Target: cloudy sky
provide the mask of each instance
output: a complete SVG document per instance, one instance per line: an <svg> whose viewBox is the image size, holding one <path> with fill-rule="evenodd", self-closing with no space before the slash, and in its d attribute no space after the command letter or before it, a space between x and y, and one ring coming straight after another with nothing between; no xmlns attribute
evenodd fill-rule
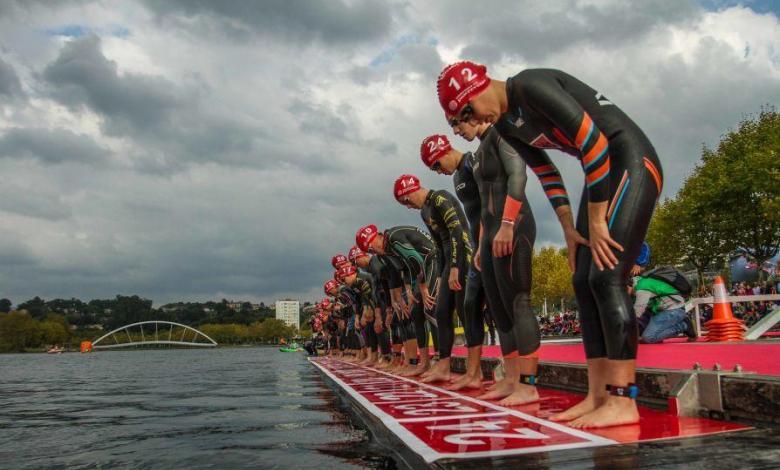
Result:
<svg viewBox="0 0 780 470"><path fill-rule="evenodd" d="M452 189L451 181L424 170L418 156L420 139L433 132L448 132L436 99L434 80L445 63L466 58L486 63L492 75L503 78L529 67L556 67L573 74L605 94L638 122L655 144L666 173L665 195L673 195L697 160L702 144L715 145L720 135L763 104L780 104L780 9L775 2L572 0L467 2L387 1L265 1L261 2L148 0L87 2L9 1L0 2L0 295L18 303L33 296L95 298L137 293L156 302L229 298L269 302L280 296L320 298L322 282L331 274L329 257L353 244L355 231L361 224L419 224L419 216L393 202L391 185L398 173L416 172L429 187ZM536 246L562 243L562 237L535 178L529 180L529 195L540 227ZM579 193L582 175L574 159L555 153L572 193ZM454 146L469 151L476 146L454 138Z"/></svg>

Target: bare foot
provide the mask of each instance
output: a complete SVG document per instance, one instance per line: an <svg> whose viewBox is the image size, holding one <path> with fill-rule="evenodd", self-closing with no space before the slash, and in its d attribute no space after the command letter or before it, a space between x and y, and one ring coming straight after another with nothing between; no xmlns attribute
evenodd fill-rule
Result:
<svg viewBox="0 0 780 470"><path fill-rule="evenodd" d="M533 386L517 383L519 384L515 384L514 391L508 396L501 400L498 404L502 406L517 406L532 403L539 401L539 396L535 386Z"/></svg>
<svg viewBox="0 0 780 470"><path fill-rule="evenodd" d="M430 373L421 380L422 383L429 383L443 381L449 382L451 378L450 371L448 370L445 371L441 370L432 369L432 372Z"/></svg>
<svg viewBox="0 0 780 470"><path fill-rule="evenodd" d="M427 365L419 364L415 366L409 366L415 368L410 371L406 370L399 375L406 377L415 377L419 376L427 371L429 366Z"/></svg>
<svg viewBox="0 0 780 470"><path fill-rule="evenodd" d="M514 392L514 380L508 379L503 379L496 383L494 388L486 393L477 397L478 399L485 400L497 400L502 399L510 395Z"/></svg>
<svg viewBox="0 0 780 470"><path fill-rule="evenodd" d="M550 421L561 422L571 421L595 410L604 400L605 398L597 399L589 393L585 399L567 410L550 417Z"/></svg>
<svg viewBox="0 0 780 470"><path fill-rule="evenodd" d="M639 423L639 416L635 400L623 397L610 396L603 405L592 411L569 423L569 426L580 429L587 428L599 428Z"/></svg>
<svg viewBox="0 0 780 470"><path fill-rule="evenodd" d="M457 380L453 383L444 389L452 391L457 391L463 389L480 389L482 386L481 372L480 374L474 376L470 375L463 375Z"/></svg>

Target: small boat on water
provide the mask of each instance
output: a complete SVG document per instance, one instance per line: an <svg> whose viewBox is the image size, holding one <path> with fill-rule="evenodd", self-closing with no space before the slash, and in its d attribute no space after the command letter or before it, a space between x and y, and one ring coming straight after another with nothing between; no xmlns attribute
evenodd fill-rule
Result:
<svg viewBox="0 0 780 470"><path fill-rule="evenodd" d="M290 344L279 348L279 351L284 352L299 352L305 350L299 346L298 343L292 343Z"/></svg>
<svg viewBox="0 0 780 470"><path fill-rule="evenodd" d="M53 346L46 351L47 354L61 354L63 351L63 349L62 349L57 346Z"/></svg>

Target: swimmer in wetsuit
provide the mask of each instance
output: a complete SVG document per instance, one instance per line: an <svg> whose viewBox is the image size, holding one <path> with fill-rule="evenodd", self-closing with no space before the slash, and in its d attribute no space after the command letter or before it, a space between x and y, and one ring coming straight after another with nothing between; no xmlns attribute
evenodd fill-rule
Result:
<svg viewBox="0 0 780 470"><path fill-rule="evenodd" d="M364 339L365 349L365 359L359 363L363 365L368 365L372 363L377 359L375 355L377 352L377 340L374 328L374 323L378 315L376 311L378 307L376 295L376 290L373 277L369 273L363 272L359 272L355 266L349 263L345 263L339 270L339 276L349 288L356 292L358 301L357 308L358 315L357 316Z"/></svg>
<svg viewBox="0 0 780 470"><path fill-rule="evenodd" d="M473 177L479 189L481 205L480 238L475 264L481 271L487 297L499 329L506 373L504 379L498 382L481 399L502 399L501 404L507 406L520 405L537 401L539 397L535 387L538 362L539 328L530 303L531 279L531 264L535 234L535 220L525 197L525 163L512 147L508 146L487 124L475 126L450 120L455 132L468 140L480 137L481 143L473 158ZM448 167L463 154L452 148L445 136L440 136L435 143L441 146L446 153L440 164ZM534 152L538 150L526 147L525 151Z"/></svg>
<svg viewBox="0 0 780 470"><path fill-rule="evenodd" d="M537 148L554 148L574 156L580 161L585 177L585 186L575 226L563 181L555 165L539 159L526 158L526 162L540 179L562 225L568 249L570 266L574 269L573 283L583 331L583 343L588 363L589 391L585 400L553 418L577 428L602 427L634 423L639 419L635 401L638 391L635 382L637 342L637 325L630 298L625 287L634 261L639 254L663 183L661 165L652 144L639 127L621 110L599 92L562 71L549 69L528 69L503 82L489 78L485 67L471 62L459 62L444 69L437 83L440 103L445 112L473 124L490 122L506 140L514 139Z"/></svg>
<svg viewBox="0 0 780 470"><path fill-rule="evenodd" d="M401 273L402 267L398 261L393 258L364 252L357 246L353 246L349 251L348 257L350 261L373 277L376 289L378 309L374 325L382 355L376 365L377 368L383 369L398 365L399 359L402 367L403 361L401 356L402 338L411 337L414 333L403 330L393 314L394 309L398 302L393 300L401 296L403 284ZM392 358L390 341L392 336Z"/></svg>
<svg viewBox="0 0 780 470"><path fill-rule="evenodd" d="M434 309L437 324L439 360L433 368L422 376L422 383L441 381L450 382L450 358L454 341L454 325L453 318L456 310L461 319L461 323L465 325L464 310L466 276L472 260L472 248L466 219L462 209L456 198L450 193L444 190L430 190L421 186L417 176L405 174L399 177L394 184L394 193L396 200L407 207L419 210L422 218L436 243L438 254L439 289L435 296L435 305L431 304L425 306Z"/></svg>
<svg viewBox="0 0 780 470"><path fill-rule="evenodd" d="M425 304L431 305L433 300L428 287L435 284L437 262L435 245L430 235L415 227L409 226L397 226L380 233L374 225L369 225L360 229L356 235L356 242L360 248L380 255L394 257L401 262L404 267L402 271L407 300L403 314L405 321L411 320L414 324L415 339L407 341L404 348L408 366L399 372L406 376L417 376L425 372L431 366L427 343ZM419 361L417 357L418 349L420 353Z"/></svg>
<svg viewBox="0 0 780 470"><path fill-rule="evenodd" d="M456 194L462 205L468 222L472 251L476 248L474 244L479 239L480 214L481 208L479 189L473 175L474 157L471 152L463 153L453 151L445 136L433 135L423 140L421 147L421 159L427 167L440 174L452 175ZM450 390L459 390L463 388L481 388L482 383L481 358L481 351L484 340L484 315L485 293L480 272L474 268L472 259L466 276L465 295L462 315L468 353L465 374L446 388ZM444 138L440 143L439 138Z"/></svg>
<svg viewBox="0 0 780 470"><path fill-rule="evenodd" d="M357 320L358 310L358 294L352 289L344 284L338 271L334 275L336 287L327 292L330 295L334 296L342 306L340 310L340 317L345 324L345 329L342 331L341 340L342 349L347 356L345 360L349 362L355 362L363 359L363 346L357 330L360 326Z"/></svg>

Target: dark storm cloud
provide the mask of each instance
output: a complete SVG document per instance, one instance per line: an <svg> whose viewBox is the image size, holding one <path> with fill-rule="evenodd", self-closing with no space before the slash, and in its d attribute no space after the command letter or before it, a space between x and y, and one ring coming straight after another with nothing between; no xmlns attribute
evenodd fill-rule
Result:
<svg viewBox="0 0 780 470"><path fill-rule="evenodd" d="M120 75L116 63L106 58L101 49L101 40L96 35L68 41L62 48L58 57L43 69L42 77L48 87L51 97L76 111L87 109L101 117L101 128L106 135L127 138L138 146L138 150L130 155L133 167L144 172L164 174L181 171L193 163L212 162L229 166L261 166L296 165L305 171L318 171L324 169L324 163L315 158L309 160L298 158L285 147L284 134L275 134L273 140L266 130L240 118L244 114L221 115L214 113L203 99L211 90L193 90L158 76L124 73Z"/></svg>
<svg viewBox="0 0 780 470"><path fill-rule="evenodd" d="M215 29L225 34L239 37L248 34L276 37L281 40L300 44L315 41L336 45L363 43L381 38L389 32L392 22L391 7L387 2L376 0L361 2L346 2L339 0L298 1L270 0L251 2L236 0L213 1L209 0L146 0L146 5L163 19L177 21L180 17L188 20L180 25L191 25L193 19L219 22Z"/></svg>
<svg viewBox="0 0 780 470"><path fill-rule="evenodd" d="M0 286L6 292L12 291L9 285L13 278L17 275L16 268L35 265L36 261L29 248L17 240L14 240L7 237L0 237L0 266L4 266L0 271ZM33 278L23 278L24 283Z"/></svg>
<svg viewBox="0 0 780 470"><path fill-rule="evenodd" d="M4 131L0 136L0 158L33 158L45 164L58 164L74 162L97 164L105 163L110 154L108 150L98 145L91 137L81 134L77 134L65 129L17 128L12 128Z"/></svg>
<svg viewBox="0 0 780 470"><path fill-rule="evenodd" d="M572 47L596 46L607 50L624 46L626 41L634 41L658 27L690 22L698 18L704 10L694 1L667 0L650 2L611 2L602 6L591 4L583 4L573 1L549 3L543 6L533 1L519 2L515 0L487 2L485 7L495 14L473 15L473 10L467 7L468 0L454 4L450 2L438 5L445 20L460 27L446 29L447 33L456 33L456 38L469 44L461 54L464 58L471 57L465 53L475 53L475 60L480 57L488 63L498 62L500 55L519 56L531 61L543 61L547 55ZM557 6L553 11L549 5Z"/></svg>
<svg viewBox="0 0 780 470"><path fill-rule="evenodd" d="M70 41L64 45L58 57L44 69L43 77L52 87L52 94L55 99L73 108L86 106L107 119L109 124L106 129L109 133L120 135L133 130L152 134L162 127L169 126L173 118L172 114L184 105L185 101L173 84L159 77L130 74L119 76L116 63L109 60L102 53L100 39L96 36L90 36L82 39Z"/></svg>
<svg viewBox="0 0 780 470"><path fill-rule="evenodd" d="M0 96L12 97L19 96L23 94L21 83L16 73L11 65L1 59L0 60Z"/></svg>
<svg viewBox="0 0 780 470"><path fill-rule="evenodd" d="M48 188L37 188L31 191L29 187L20 185L15 182L10 182L0 186L0 212L5 212L52 221L60 221L68 219L72 214L71 208L62 202L57 194L52 193Z"/></svg>

